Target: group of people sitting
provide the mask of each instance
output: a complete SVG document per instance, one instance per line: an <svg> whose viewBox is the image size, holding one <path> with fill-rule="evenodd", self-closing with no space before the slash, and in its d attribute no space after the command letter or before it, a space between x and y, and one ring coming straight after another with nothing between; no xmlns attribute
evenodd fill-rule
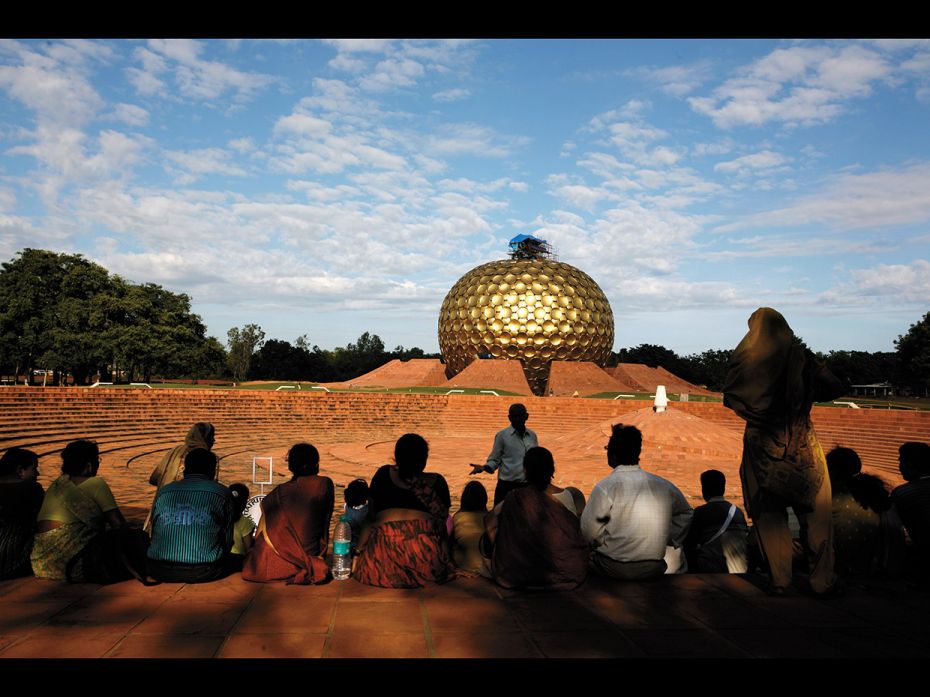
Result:
<svg viewBox="0 0 930 697"><path fill-rule="evenodd" d="M643 436L634 426L614 425L606 450L611 473L594 487L587 502L579 490L554 485L555 462L549 449L525 442L537 438L525 425L528 415L523 404L511 407L511 426L499 434L487 465L472 469L513 476L513 463L519 458L519 479L509 480L503 495L488 511L488 493L480 481L471 481L462 489L460 509L451 517L451 496L444 476L427 470L429 446L422 436L407 433L395 443L394 462L378 469L369 483L360 478L346 485L343 517L352 529L353 578L367 585L410 588L445 582L463 574L481 574L504 587L558 590L578 587L591 571L620 580L648 580L683 571L742 573L753 566L752 535L740 508L726 500L724 474L711 469L700 475L705 504L693 510L676 485L639 467ZM208 582L239 571L249 581L318 584L331 579L328 551L336 495L333 480L320 474L320 455L314 446L302 442L290 447L286 458L292 478L263 497L258 526L243 513L250 494L245 484L218 484L213 426L200 422L192 427L184 445L169 452L152 474L151 482L159 487L143 531L126 523L105 480L97 475L100 459L96 444L86 440L72 441L62 452L62 473L44 493L38 482L38 457L28 449L10 448L0 459L0 579L32 573L38 577L79 582L111 583L134 577L143 582ZM909 442L900 448L901 470L907 482L890 493L878 477L862 473L855 451L837 447L827 457L832 488L836 572L844 577L903 572L910 552L925 579L930 522L930 445ZM907 551L902 523L913 543ZM803 564L803 541L795 551ZM523 457L513 457L518 444Z"/></svg>

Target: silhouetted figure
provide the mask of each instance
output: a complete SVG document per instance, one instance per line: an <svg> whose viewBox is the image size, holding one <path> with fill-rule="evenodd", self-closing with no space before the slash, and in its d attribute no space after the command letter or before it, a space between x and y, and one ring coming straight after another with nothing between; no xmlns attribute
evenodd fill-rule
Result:
<svg viewBox="0 0 930 697"><path fill-rule="evenodd" d="M15 447L7 450L0 459L0 580L32 574L30 555L36 530L36 519L43 501L44 490L37 480L39 474L37 454L30 450Z"/></svg>
<svg viewBox="0 0 930 697"><path fill-rule="evenodd" d="M529 414L524 404L516 403L510 406L508 413L511 426L501 430L495 436L493 447L485 465L472 464L472 475L484 472L492 473L498 470L498 480L494 496L494 505L500 504L509 492L524 486L526 481L523 468L524 455L530 448L538 446L538 439L536 433L525 427Z"/></svg>
<svg viewBox="0 0 930 697"><path fill-rule="evenodd" d="M726 481L725 475L718 470L710 469L700 475L703 498L707 503L695 509L684 547L690 572L703 573L745 573L747 569L747 552L748 528L744 514L738 507L724 498Z"/></svg>
<svg viewBox="0 0 930 697"><path fill-rule="evenodd" d="M149 483L159 489L170 482L181 481L184 476L184 464L185 456L193 450L199 448L211 451L215 441L215 430L212 424L205 422L198 422L191 427L185 438L184 444L177 446L164 455L162 459L150 475ZM151 511L142 527L151 535ZM214 478L218 477L218 466Z"/></svg>
<svg viewBox="0 0 930 697"><path fill-rule="evenodd" d="M347 517L350 524L352 538L351 547L353 554L357 554L357 546L362 531L372 520L371 511L369 485L363 478L357 478L348 484L344 490L344 510L343 514Z"/></svg>
<svg viewBox="0 0 930 697"><path fill-rule="evenodd" d="M566 503L548 491L554 472L554 462L551 454L546 448L534 447L527 452L524 463L527 486L512 492L497 507L487 523L488 536L494 544L492 570L494 580L503 587L548 590L569 590L583 583L587 574L589 548L581 534L570 493Z"/></svg>
<svg viewBox="0 0 930 697"><path fill-rule="evenodd" d="M417 434L405 434L398 439L394 453L395 465L384 465L375 474L369 487L375 520L369 529L368 538L360 540L358 557L353 575L359 582L374 586L402 588L421 587L431 583L443 583L454 577L455 571L449 552L447 520L451 501L447 481L439 474L425 472L429 450L427 442Z"/></svg>
<svg viewBox="0 0 930 697"><path fill-rule="evenodd" d="M791 581L792 543L786 508L791 505L801 522L810 567L810 587L816 593L825 593L834 586L832 530L832 499L824 455L810 420L812 402L832 399L843 394L843 386L799 342L781 314L770 308L758 308L749 319L749 331L733 352L724 391L724 403L746 421L742 461L740 470L746 507L753 521L761 548L770 570L772 594L783 594Z"/></svg>
<svg viewBox="0 0 930 697"><path fill-rule="evenodd" d="M288 467L293 476L289 482L279 485L261 500L261 515L253 548L243 566L243 578L250 581L262 582L283 581L289 584L309 585L323 583L331 577L326 559L331 521L335 499L335 488L331 478L319 475L320 457L317 448L307 443L298 443L291 447L287 455Z"/></svg>
<svg viewBox="0 0 930 697"><path fill-rule="evenodd" d="M922 584L930 583L930 445L918 442L908 442L899 447L899 468L906 482L895 489L891 495L893 504L910 538L912 545L911 554L913 559L911 566Z"/></svg>
<svg viewBox="0 0 930 697"><path fill-rule="evenodd" d="M877 476L861 473L861 460L853 449L838 447L830 451L826 457L832 492L835 563L836 574L849 578L896 571L903 553L903 532L896 516L891 513L892 504L889 493L883 481Z"/></svg>
<svg viewBox="0 0 930 697"><path fill-rule="evenodd" d="M232 568L241 572L243 562L254 544L255 525L249 517L244 515L250 494L249 488L244 483L234 483L228 487L233 501L233 543L230 551Z"/></svg>
<svg viewBox="0 0 930 697"><path fill-rule="evenodd" d="M473 573L481 573L484 567L483 560L479 550L479 541L485 530L485 518L487 514L488 494L482 483L478 481L470 481L465 485L460 498L460 510L454 514L451 546L453 561L457 567Z"/></svg>
<svg viewBox="0 0 930 697"><path fill-rule="evenodd" d="M218 580L232 571L230 553L233 542L233 498L228 488L214 481L217 464L215 453L199 448L188 452L184 459L184 479L163 485L156 495L152 510L152 540L148 552L148 568L151 576L163 582L197 583Z"/></svg>
<svg viewBox="0 0 930 697"><path fill-rule="evenodd" d="M669 568L666 559L668 547L678 550L684 541L694 511L679 489L669 481L640 469L639 462L642 445L642 433L635 427L616 423L607 446L607 460L613 472L594 487L581 517L582 535L593 545L592 564L602 574L621 580L651 580L662 576Z"/></svg>

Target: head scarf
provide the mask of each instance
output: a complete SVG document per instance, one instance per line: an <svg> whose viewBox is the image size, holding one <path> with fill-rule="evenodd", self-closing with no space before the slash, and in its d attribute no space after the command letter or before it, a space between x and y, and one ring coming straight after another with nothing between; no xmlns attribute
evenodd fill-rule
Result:
<svg viewBox="0 0 930 697"><path fill-rule="evenodd" d="M191 427L185 438L185 446L188 452L195 449L200 448L210 450L212 446L214 439L215 430L212 424L205 422L198 422Z"/></svg>
<svg viewBox="0 0 930 697"><path fill-rule="evenodd" d="M748 422L756 424L784 420L790 411L796 411L804 397L803 380L804 350L796 341L794 334L782 315L772 308L763 307L756 310L748 319L749 330L732 354L724 390L724 403Z"/></svg>

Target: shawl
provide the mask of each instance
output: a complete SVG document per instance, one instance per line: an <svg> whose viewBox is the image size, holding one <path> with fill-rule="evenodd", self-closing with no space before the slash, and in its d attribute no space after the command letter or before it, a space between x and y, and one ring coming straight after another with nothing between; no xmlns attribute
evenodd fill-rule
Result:
<svg viewBox="0 0 930 697"><path fill-rule="evenodd" d="M580 532L579 521L567 508L547 494L531 486L527 486L509 493L501 511L493 558L493 571L496 582L503 587L567 590L577 587L585 580L587 574L589 549Z"/></svg>
<svg viewBox="0 0 930 697"><path fill-rule="evenodd" d="M212 424L205 422L198 422L191 427L185 438L184 444L175 447L165 454L150 476L149 483L159 489L166 484L182 480L184 476L184 457L191 451L198 448L210 450L215 429ZM142 529L151 534L151 510ZM218 481L219 468L218 466L213 480Z"/></svg>
<svg viewBox="0 0 930 697"><path fill-rule="evenodd" d="M756 310L748 319L749 331L733 352L724 389L724 404L748 423L744 439L743 467L750 467L761 489L777 495L804 510L813 510L814 500L825 476L825 460L809 419L812 402L831 399L842 394L844 386L802 346L781 314L769 307Z"/></svg>
<svg viewBox="0 0 930 697"><path fill-rule="evenodd" d="M36 535L31 557L34 572L37 577L61 580L66 580L66 570L68 562L83 550L86 545L105 530L105 519L103 513L94 500L73 483L68 475L62 475L51 484L45 496L59 501L79 520ZM76 569L74 575L79 578L81 573Z"/></svg>
<svg viewBox="0 0 930 697"><path fill-rule="evenodd" d="M285 580L289 584L305 585L321 583L327 577L328 567L324 557L328 546L329 525L334 506L334 488L331 478L313 475L301 477L276 487L262 501L262 520L267 538L257 535L255 546L246 558L243 569L243 579L255 581Z"/></svg>

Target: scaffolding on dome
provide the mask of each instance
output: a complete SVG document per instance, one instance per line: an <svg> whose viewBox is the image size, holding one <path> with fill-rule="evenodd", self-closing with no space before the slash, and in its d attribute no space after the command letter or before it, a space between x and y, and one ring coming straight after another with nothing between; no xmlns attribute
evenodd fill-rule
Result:
<svg viewBox="0 0 930 697"><path fill-rule="evenodd" d="M530 235L520 234L511 239L509 243L510 253L511 259L520 260L550 259L556 257L552 247L547 241Z"/></svg>

